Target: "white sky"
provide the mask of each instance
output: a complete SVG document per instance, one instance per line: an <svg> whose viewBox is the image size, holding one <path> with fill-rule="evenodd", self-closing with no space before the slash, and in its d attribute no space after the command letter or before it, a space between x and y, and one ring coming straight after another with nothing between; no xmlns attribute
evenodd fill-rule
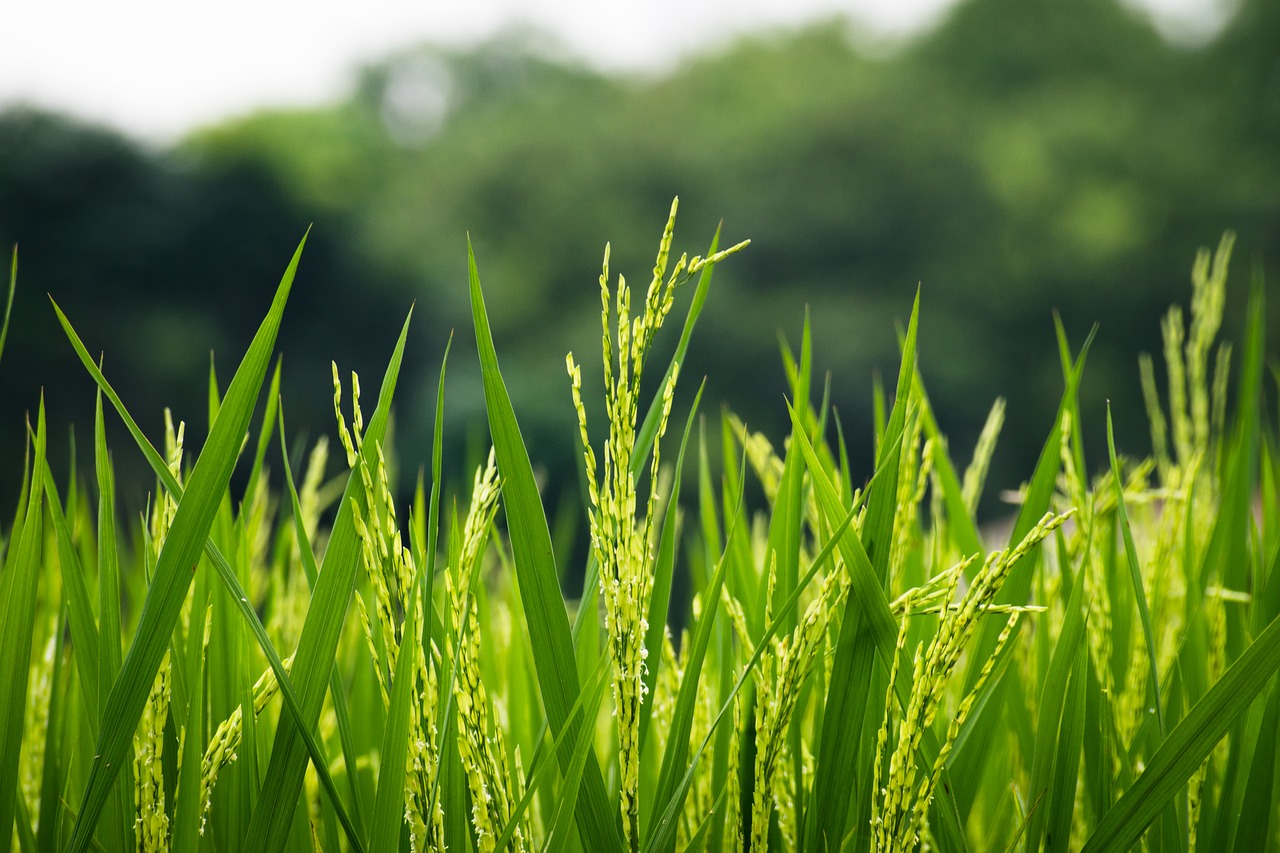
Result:
<svg viewBox="0 0 1280 853"><path fill-rule="evenodd" d="M528 23L550 32L596 66L607 68L659 68L686 54L740 33L779 24L792 25L842 12L888 35L907 33L936 19L952 0L526 0L305 0L33 0L5 3L0 20L0 109L16 103L32 103L105 123L156 142L172 140L191 127L264 106L318 104L340 96L359 63L422 41L462 44L478 41L512 23ZM1202 31L1223 17L1223 0L1129 0L1136 5L1159 10L1162 22L1174 31Z"/></svg>

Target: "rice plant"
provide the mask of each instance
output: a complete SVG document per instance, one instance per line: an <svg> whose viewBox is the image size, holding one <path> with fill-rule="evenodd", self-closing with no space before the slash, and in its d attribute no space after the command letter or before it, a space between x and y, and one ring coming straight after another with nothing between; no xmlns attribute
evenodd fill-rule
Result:
<svg viewBox="0 0 1280 853"><path fill-rule="evenodd" d="M492 447L468 484L443 483L445 374L441 367L429 477L399 506L387 427L403 360L409 319L396 342L367 418L359 378L333 366L334 432L344 466L329 474L329 438L292 454L270 357L303 246L288 266L270 311L227 387L211 379L209 436L197 449L168 414L157 449L55 303L68 340L99 387L91 472L51 471L45 451L50 428L37 405L25 470L0 569L0 851L604 850L1261 850L1280 846L1280 465L1268 408L1262 281L1251 287L1246 337L1238 349L1220 341L1232 240L1200 253L1188 313L1175 306L1164 320L1163 377L1149 356L1139 363L1151 433L1150 459L1121 456L1107 424L1084 424L1078 398L1093 334L1076 346L1058 326L1064 392L1036 466L1016 495L1016 519L996 540L977 520L1005 403L997 401L968 462L953 457L916 362L919 298L911 308L893 393L879 392L874 474L854 478L844 433L815 380L807 322L798 350L782 348L790 388L788 436L765 436L730 414L700 413L701 392L678 384L687 348L720 262L736 263L748 244L677 257L674 202L645 292L612 280L607 246L600 276L602 391L592 393L574 354L566 357L565 406L577 413L591 542L580 600L561 593L564 554L556 554L531 459L505 386L474 256L469 286ZM124 424L156 476L155 495L138 518L128 519L115 496L108 410ZM653 363L682 288L693 286L673 356ZM1085 452L1086 429L1107 428L1108 446ZM672 607L677 580L694 591L687 606ZM249 472L244 493L229 488L237 466Z"/></svg>

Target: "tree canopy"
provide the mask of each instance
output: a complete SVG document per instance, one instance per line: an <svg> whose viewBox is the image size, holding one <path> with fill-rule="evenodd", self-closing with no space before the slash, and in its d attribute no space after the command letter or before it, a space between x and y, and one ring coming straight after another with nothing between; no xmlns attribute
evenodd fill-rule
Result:
<svg viewBox="0 0 1280 853"><path fill-rule="evenodd" d="M757 428L779 435L785 383L776 336L797 342L808 305L818 369L832 372L832 399L852 442L870 436L871 376L897 362L892 321L905 319L917 286L922 287L922 371L961 456L996 395L1009 397L1009 425L992 476L1030 469L1024 434L1042 435L1062 389L1051 312L1058 311L1075 345L1100 321L1084 406L1096 413L1107 397L1134 401L1116 410L1121 441L1145 449L1135 353L1159 348L1159 313L1183 289L1195 250L1230 229L1239 233L1239 255L1273 271L1280 250L1280 15L1268 0L1244 0L1224 31L1198 47L1169 43L1144 18L1114 0L964 0L933 29L887 51L843 20L748 37L660 74L622 75L593 72L533 34L517 31L466 51L423 45L364 68L346 100L320 109L262 112L195 133L174 152L147 152L116 138L35 116L6 116L0 134L27 133L18 147L33 153L32 126L46 127L37 165L0 164L0 239L23 241L21 280L59 297L80 282L102 345L139 386L192 370L191 339L219 346L260 312L236 303L268 292L307 221L315 220L321 256L312 243L291 319L304 376L288 385L327 394L327 355L378 358L411 301L417 301L411 371L399 414L400 440L426 447L435 372L449 328L466 336L465 238L474 242L499 348L532 449L553 466L571 458L574 434L567 380L557 366L568 349L587 351L598 337L598 263L606 240L613 240L613 269L646 280L655 233L673 194L682 198L677 248L699 253L723 216L725 240L753 239L751 249L719 273L686 369ZM474 422L482 409L475 360L454 355L447 412L453 422ZM177 337L171 355L132 354L118 330L144 320Z"/></svg>

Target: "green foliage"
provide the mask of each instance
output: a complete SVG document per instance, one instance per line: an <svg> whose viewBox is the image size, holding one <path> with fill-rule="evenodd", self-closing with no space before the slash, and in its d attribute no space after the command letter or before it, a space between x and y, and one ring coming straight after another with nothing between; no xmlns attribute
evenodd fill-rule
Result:
<svg viewBox="0 0 1280 853"><path fill-rule="evenodd" d="M176 152L160 152L106 131L24 108L0 112L0 237L8 274L11 248L16 242L22 269L8 327L6 367L14 351L22 352L24 369L0 371L0 393L7 399L33 401L43 387L50 423L75 425L81 437L93 435L93 383L66 342L43 294L54 293L96 355L110 353L104 365L142 423L158 429L165 406L186 422L193 438L207 434L205 378L215 351L219 368L229 376L236 362L220 360L244 350L269 306L280 258L290 252L317 212L304 209L265 163L221 158L215 163L197 162ZM353 312L347 286L357 279L374 289L404 292L408 283L389 284L395 276L345 241L341 216L316 219L304 266L310 298L295 307L281 335L286 399L296 425L317 428L329 421L327 394L293 395L288 390L308 377L326 377L331 358L368 373L381 368L385 356L367 343L401 319L408 300L368 301ZM7 493L18 487L25 434L22 407L0 422L0 485ZM130 511L141 508L152 473L139 455L122 453L114 461L120 494ZM49 458L56 471L63 469L74 454L61 427L50 436ZM106 424L111 444L131 440L112 417ZM441 327L431 327L432 336L442 340Z"/></svg>
<svg viewBox="0 0 1280 853"><path fill-rule="evenodd" d="M774 357L777 331L799 339L802 303L810 306L814 379L831 371L830 404L841 415L854 472L864 479L875 466L869 375L896 370L895 321L921 281L931 286L920 318L931 334L918 354L935 409L958 449L973 446L992 397L1006 396L1008 421L980 508L985 521L1034 464L1061 391L1047 308L1056 308L1070 329L1104 322L1080 399L1092 465L1105 465L1105 400L1137 397L1136 353L1160 350L1159 328L1147 321L1177 296L1193 247L1230 226L1277 281L1280 100L1273 63L1280 25L1272 0L1238 1L1221 32L1173 42L1123 0L1080 0L1068 6L1035 0L958 0L930 29L883 44L841 20L739 38L648 75L605 73L581 66L534 34L514 32L465 50L423 46L379 59L355 75L347 95L320 107L259 112L196 131L173 150L159 151L62 119L14 109L0 117L0 247L20 242L28 291L15 301L10 343L34 366L0 374L0 393L29 401L44 387L50 423L72 422L87 436L93 401L37 294L51 291L103 352L142 423L156 424L165 405L202 433L200 384L210 349L224 357L243 348L270 296L263 283L309 221L316 222L304 270L310 293L281 334L286 401L297 440L325 428L329 360L370 375L384 365L377 343L412 299L422 305L409 342L425 356L406 365L396 432L411 446L431 443L434 366L449 328L469 338L472 322L457 229L470 229L485 267L489 313L524 436L547 471L551 506L576 493L574 429L560 376L540 366L595 345L594 256L610 235L639 233L681 192L686 224L708 234L723 211L736 232L757 235L751 257L725 271L684 364L686 377L708 376L707 402L726 402L753 428L777 436L791 428L777 398L792 392ZM482 432L486 413L477 363L459 363L446 426L452 435ZM1146 424L1137 406L1113 411L1118 447L1142 447ZM127 454L116 460L122 496L140 499L148 471ZM20 412L0 422L0 458L18 460L26 436ZM1243 289L1228 311L1228 334L1242 340ZM615 264L637 270L650 258L619 244ZM59 470L70 454L56 430L48 452ZM22 471L0 469L0 488L15 489ZM451 477L468 476L460 459L445 461ZM600 369L591 359L582 379L593 386Z"/></svg>
<svg viewBox="0 0 1280 853"><path fill-rule="evenodd" d="M457 284L467 274L453 240L457 222L471 230L487 271L490 321L508 353L504 372L528 440L544 447L556 473L567 470L575 452L557 378L534 366L595 345L591 258L610 235L641 231L677 191L691 201L682 214L692 227L708 230L725 210L736 232L756 235L752 254L720 277L725 290L685 362L686 375L707 376L709 400L727 400L746 422L773 435L790 428L775 399L790 392L776 367L772 343L780 326L799 336L798 303L811 306L815 376L834 371L831 398L855 441L850 452L860 477L874 468L867 374L895 370L894 323L919 282L932 285L921 319L933 332L918 357L932 383L931 403L964 446L972 444L992 396L1007 395L1009 420L984 501L984 518L1036 461L1044 422L1058 405L1057 366L1046 307L1054 307L1072 329L1104 322L1080 401L1097 451L1105 450L1105 400L1137 396L1134 356L1160 348L1159 329L1146 321L1174 300L1187 269L1186 250L1230 225L1263 261L1274 265L1280 221L1264 189L1280 182L1274 131L1279 101L1271 59L1280 30L1266 0L1244 3L1225 31L1202 45L1171 44L1146 20L1116 0L1088 0L1067 6L1020 0L958 2L935 27L893 46L875 45L844 20L744 38L660 74L633 77L592 72L516 32L466 51L423 46L365 68L350 98L325 109L257 114L195 134L186 147L205 163L224 157L262 161L313 205L352 217L354 242L407 275L414 297L426 296L446 327L467 327L470 314ZM1146 436L1137 407L1113 412L1120 446L1134 446ZM471 421L482 409L474 395L451 406L451 425ZM615 263L634 270L647 260L628 246L616 246ZM425 439L425 423L403 425ZM769 394L740 392L766 382ZM596 382L590 360L583 382Z"/></svg>
<svg viewBox="0 0 1280 853"><path fill-rule="evenodd" d="M878 433L875 474L861 481L851 470L828 396L814 403L813 340L807 325L797 354L784 346L791 428L780 444L723 413L721 476L713 475L705 414L687 417L676 448L667 430L687 342L715 267L746 244L667 264L674 237L674 205L641 308L631 312L629 287L602 274L605 442L592 432L598 404L571 358L565 407L577 407L588 480L585 513L595 538L583 597L568 599L528 445L502 369L474 254L468 254L470 300L493 450L465 493L444 475L445 416L434 421L430 499L420 481L409 514L398 513L389 419L409 335L405 320L367 424L353 374L349 421L335 364L333 396L346 472L326 481L327 439L317 441L298 487L290 453L282 446L284 496L271 492L267 444L285 434L277 371L266 379L302 247L287 268L270 310L225 392L213 386L211 436L189 464L184 426L167 422L162 454L146 437L60 308L55 313L99 392L94 447L97 501L73 475L63 495L46 457L47 422L41 409L0 573L0 676L16 688L0 693L0 842L5 850L518 850L877 849L1259 849L1279 843L1274 772L1280 704L1280 477L1265 366L1265 288L1255 276L1237 386L1230 395L1225 344L1217 342L1232 240L1196 261L1188 330L1175 307L1165 324L1167 380L1162 394L1148 360L1148 417L1175 439L1157 460L1121 457L1108 423L1108 465L1092 478L1085 467L1079 392L1092 334L1077 355L1059 325L1062 399L1010 532L980 528L975 517L1000 406L962 479L930 402L917 352L930 341L918 293L902 336L899 372ZM157 477L157 493L136 525L119 515L102 399L106 397ZM678 284L697 275L699 291L661 385L642 399L640 375ZM686 451L699 456L695 497L680 487ZM237 502L228 486L247 448L248 488ZM246 440L263 390L268 397L253 444ZM605 448L598 480L593 447Z"/></svg>

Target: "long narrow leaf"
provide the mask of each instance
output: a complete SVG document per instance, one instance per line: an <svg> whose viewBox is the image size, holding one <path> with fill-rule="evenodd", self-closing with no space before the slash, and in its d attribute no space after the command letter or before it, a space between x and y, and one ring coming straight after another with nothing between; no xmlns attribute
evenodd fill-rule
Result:
<svg viewBox="0 0 1280 853"><path fill-rule="evenodd" d="M536 793L558 763L549 759L536 766L525 785L525 793L512 809L512 813L502 831L498 833L494 845L496 850L504 850L519 826ZM583 690L569 713L569 718L594 719L603 696L604 686L610 682L604 676L609 670L607 656L601 655L595 668L584 681ZM566 781L573 773L573 764L581 750L584 762L593 731L590 725L579 726L570 755L569 769L565 776ZM558 753L566 742L567 727L556 736L550 747L552 753ZM567 802L567 793L557 802Z"/></svg>
<svg viewBox="0 0 1280 853"><path fill-rule="evenodd" d="M1273 685L1260 722L1258 737L1242 798L1241 819L1238 825L1234 848L1239 853L1266 849L1273 840L1272 826L1276 767L1277 739L1280 734L1280 691Z"/></svg>
<svg viewBox="0 0 1280 853"><path fill-rule="evenodd" d="M785 455L782 474L772 509L766 547L774 568L774 601L788 597L798 581L802 532L804 524L804 512L802 503L804 464L802 454L793 446L789 446ZM811 340L807 313L802 338L800 364L793 377L793 405L804 415L809 411L809 389L811 369ZM784 613L783 634L792 632L798 620L798 607Z"/></svg>
<svg viewBox="0 0 1280 853"><path fill-rule="evenodd" d="M226 489L262 383L303 245L299 246L285 273L269 311L235 375L204 448L196 462L160 554L139 621L139 626L120 674L109 695L93 763L69 849L75 853L86 850L113 783L124 762L153 681L166 651L215 513ZM60 309L58 315L70 337L74 335Z"/></svg>
<svg viewBox="0 0 1280 853"><path fill-rule="evenodd" d="M60 796L66 768L66 762L59 743L59 733L64 729L65 699L66 691L58 688L64 683L61 674L64 664L66 615L64 610L59 615L56 625L52 648L54 656L50 677L49 698L45 729L43 733L44 745L44 760L41 767L40 798L37 820L37 850L41 853L54 853L59 843L58 813L60 809Z"/></svg>
<svg viewBox="0 0 1280 853"><path fill-rule="evenodd" d="M1136 843L1146 829L1176 795L1222 737L1248 709L1280 668L1280 618L1272 622L1228 669L1223 676L1168 735L1148 761L1143 771L1099 822L1083 849L1083 853L1128 849Z"/></svg>
<svg viewBox="0 0 1280 853"><path fill-rule="evenodd" d="M712 626L718 607L728 561L722 558L705 592L706 605L700 619L676 699L676 703L668 730L657 786L654 796L657 814L677 814L675 799L683 799L683 792L677 792L677 775L684 767L689 748L689 739L702 667L712 634ZM674 835L667 834L667 844L656 846L663 837L661 823L650 827L650 839L645 847L650 850L669 849L669 845L674 842Z"/></svg>
<svg viewBox="0 0 1280 853"><path fill-rule="evenodd" d="M546 853L553 853L566 848L572 826L571 819L580 782L588 758L591 754L591 727L583 724L578 731L567 769L563 777L563 794L557 803L554 817L543 848ZM606 679L601 678L590 692L582 695L587 698L583 719L590 720L594 717L605 692ZM517 825L513 815L512 826Z"/></svg>
<svg viewBox="0 0 1280 853"><path fill-rule="evenodd" d="M1041 687L1034 754L1032 760L1029 797L1038 799L1049 790L1052 771L1061 759L1062 739L1059 735L1068 689L1078 652L1083 642L1086 621L1084 605L1084 580L1081 576L1073 586L1057 642ZM1030 813L1026 829L1029 849L1038 849L1047 825L1046 812L1042 809Z"/></svg>
<svg viewBox="0 0 1280 853"><path fill-rule="evenodd" d="M205 659L203 642L208 598L208 581L203 577L196 580L186 641L185 658L182 664L186 668L189 683L185 730L182 740L182 750L172 832L172 848L175 853L194 853L199 846L201 798L198 794L200 789L204 748L205 700L204 687L205 677Z"/></svg>
<svg viewBox="0 0 1280 853"><path fill-rule="evenodd" d="M1079 767L1084 731L1087 652L1081 645L1076 650L1069 691L1062 709L1062 718L1047 817L1047 828L1045 832L1045 853L1069 850L1071 825L1075 808Z"/></svg>
<svg viewBox="0 0 1280 853"><path fill-rule="evenodd" d="M1087 337L1071 370L1054 420L1042 449L1009 538L1009 548L1015 547L1045 513L1055 492L1061 461L1061 425L1064 416L1078 408L1077 395L1089 351L1097 331L1096 325ZM1004 712L1003 703L992 703L973 712L966 724L972 734L963 745L955 746L950 764L957 769L953 777L955 798L965 815L974 801L992 751L991 742L1001 727L993 718ZM1011 569L996 598L998 604L1024 605L1029 598L1033 577L1032 569L1037 563L1038 546L1020 559ZM1000 626L992 622L980 626L971 648L970 661L964 679L965 692L973 689L986 662L995 650ZM993 693L1003 690L1004 680L1010 677L1011 669L1007 669L989 683L988 688ZM1014 628L1014 638L1020 630L1020 621ZM1015 643L1009 642L1005 649L1012 649Z"/></svg>
<svg viewBox="0 0 1280 853"><path fill-rule="evenodd" d="M382 760L368 845L371 851L391 850L398 842L405 812L405 793L406 759L418 668L417 663L421 648L418 631L423 614L421 603L408 608L409 612L404 624L401 647L396 657L395 672L380 756ZM414 585L421 582L420 575Z"/></svg>
<svg viewBox="0 0 1280 853"><path fill-rule="evenodd" d="M850 599L857 599L861 615L875 643L879 659L888 673L897 652L898 623L892 612L889 601L856 531L847 530L838 539L838 547L850 577ZM810 476L820 513L833 528L838 526L846 511L840 496L822 470L815 451L802 431L793 431L793 440L798 442L809 466ZM948 778L948 771L944 768L942 780L938 787L931 815L936 814L935 828L942 827L951 845L964 845L964 839L961 822ZM935 731L931 728L923 730L915 760L929 773L941 749ZM907 679L900 679L895 691L901 707L905 709L910 701ZM904 649L901 654L904 670L912 665ZM886 437L892 441L901 441L900 435ZM832 713L829 702L825 718ZM797 422L796 413L792 410L793 424Z"/></svg>
<svg viewBox="0 0 1280 853"><path fill-rule="evenodd" d="M515 578L525 610L537 675L552 731L558 735L563 727L570 726L570 739L580 723L570 720L568 712L578 698L580 686L568 619L560 589L549 529L525 445L498 364L473 253L468 243L468 257L471 303L483 378L486 405L499 471L503 479L503 500L515 566ZM584 770L576 810L579 829L588 848L601 851L622 849L622 839L608 801L601 772L593 751ZM571 756L561 755L562 765L567 771Z"/></svg>
<svg viewBox="0 0 1280 853"><path fill-rule="evenodd" d="M97 725L97 691L98 631L84 570L76 551L70 526L64 512L51 471L46 463L44 470L46 504L49 508L57 544L60 574L77 669L80 679L81 689L85 691L84 705L93 711L87 716L95 737Z"/></svg>
<svg viewBox="0 0 1280 853"><path fill-rule="evenodd" d="M736 697L785 621L782 611L795 606L804 589L836 549L838 542L851 525L861 505L855 505L835 529L832 536L815 558L809 569L766 629L689 763L682 777L676 783L672 771L678 771L688 752L689 723L685 722L678 727L673 723L668 744L668 756L664 754L664 764L659 789L660 818L654 825L645 847L646 853L671 850L675 837L675 826L694 772L703 752L715 733L720 722L730 710ZM684 705L683 714L691 718L696 694L697 678L690 678L691 688L682 683L673 720L679 719ZM693 652L701 659L705 654L713 613L709 610L706 618L701 621L696 642L702 645ZM727 561L721 559L707 596L714 592L717 600ZM664 788L670 792L663 797Z"/></svg>
<svg viewBox="0 0 1280 853"><path fill-rule="evenodd" d="M363 795L357 779L357 756L348 703L339 672L335 666L330 677L330 692L333 702L348 783L352 796L354 819L361 832L365 829ZM284 457L283 468L294 521L294 530L302 564L309 588L313 594L318 579L319 569L304 525L300 500L288 461L287 448L285 437L283 411L279 413L281 450Z"/></svg>
<svg viewBox="0 0 1280 853"><path fill-rule="evenodd" d="M1117 505L1117 514L1139 616L1149 662L1148 668L1149 684L1155 708L1157 723L1162 737L1165 729L1163 704L1161 700L1158 660L1151 618L1136 549L1127 513L1123 485L1124 481L1117 457L1110 410L1108 405L1107 418L1108 450Z"/></svg>
<svg viewBox="0 0 1280 853"><path fill-rule="evenodd" d="M291 716L282 717L275 736L270 760L245 841L247 852L281 851L288 837L294 807L300 795L311 750L309 745L331 678L339 639L360 563L360 547L354 524L353 505L363 496L363 486L356 469L351 471L312 596L288 678L297 692L302 720ZM384 440L412 313L403 325L382 382L374 415L368 422L359 454L372 459L373 449Z"/></svg>
<svg viewBox="0 0 1280 853"><path fill-rule="evenodd" d="M286 707L295 721L303 718L300 701L292 685L292 681L234 570L211 538L205 541L205 552L215 572L229 594L230 602L245 621L276 676L278 685ZM95 379L113 402L144 455L152 464L161 484L175 501L181 501L184 491L162 460L158 452L145 437L97 367L86 360ZM319 743L314 734L314 721L300 733L309 755L315 764L318 777L331 802L352 846L357 850L361 849L361 841L337 794ZM303 562L308 571L308 580L314 584L317 571L308 545L303 552ZM83 359L87 357L79 340L73 336L72 340ZM341 698L336 703L339 715L343 714ZM246 731L251 723L251 717L245 719Z"/></svg>
<svg viewBox="0 0 1280 853"><path fill-rule="evenodd" d="M0 680L5 687L0 693L0 853L8 853L11 845L19 778L19 758L23 736L31 648L41 563L44 478L38 475L44 464L45 444L45 418L42 398L40 405L35 436L34 475L29 478L30 488L27 496L24 523L17 540L12 543L0 580Z"/></svg>
<svg viewBox="0 0 1280 853"><path fill-rule="evenodd" d="M863 631L868 607L864 599L873 594L864 587L847 597L828 686L810 811L817 818L808 841L819 851L836 846L836 840L844 837L850 800L848 782L854 775L871 672L870 657L863 647ZM868 503L861 544L873 575L853 584L856 588L874 585L882 591L886 587L890 548L897 505L897 488L902 436L914 378L920 295L917 291L904 343L895 402L881 442L877 460L877 480L867 487ZM793 416L793 450L798 443L808 460L812 480L820 478L816 458L808 441L796 442L800 421ZM830 524L839 511L825 492L822 506ZM896 626L892 628L896 644Z"/></svg>
<svg viewBox="0 0 1280 853"><path fill-rule="evenodd" d="M98 682L96 686L98 701L95 736L100 736L102 722L106 719L108 695L122 668L121 638L122 634L121 610L122 606L116 524L114 474L105 436L102 396L100 391L96 394L94 440L96 469L99 492L98 528L99 657L97 663ZM133 745L130 741L125 751L121 782L110 791L104 832L110 845L129 852L134 846L133 824L135 817L134 800Z"/></svg>
<svg viewBox="0 0 1280 853"><path fill-rule="evenodd" d="M672 486L663 521L648 612L648 628L645 639L648 664L643 674L644 689L641 694L653 696L662 661L661 644L667 629L667 612L669 607L675 562L680 488L685 452L704 386L699 388L686 423L673 474ZM651 701L640 705L639 735L640 751L644 754L653 706Z"/></svg>

